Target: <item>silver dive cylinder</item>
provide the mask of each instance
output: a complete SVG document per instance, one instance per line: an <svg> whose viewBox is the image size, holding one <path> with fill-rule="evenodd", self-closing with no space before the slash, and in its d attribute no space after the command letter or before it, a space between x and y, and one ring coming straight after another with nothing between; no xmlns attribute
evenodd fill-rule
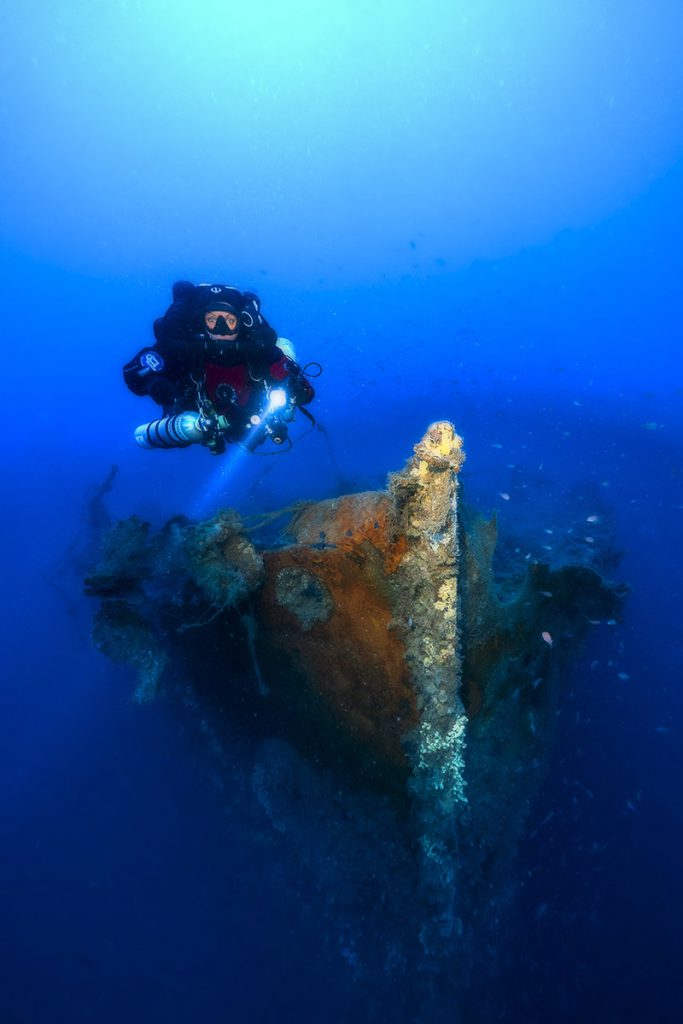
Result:
<svg viewBox="0 0 683 1024"><path fill-rule="evenodd" d="M139 447L146 449L156 449L183 448L206 439L207 435L203 423L202 418L199 413L189 411L164 417L138 426L134 433L135 440Z"/></svg>

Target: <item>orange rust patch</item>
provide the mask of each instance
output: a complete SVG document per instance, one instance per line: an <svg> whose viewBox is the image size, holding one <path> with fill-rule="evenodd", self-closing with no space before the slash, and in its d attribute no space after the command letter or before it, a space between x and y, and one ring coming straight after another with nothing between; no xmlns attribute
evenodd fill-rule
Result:
<svg viewBox="0 0 683 1024"><path fill-rule="evenodd" d="M391 626L392 614L381 546L369 540L358 550L358 520L347 517L334 521L335 531L330 531L329 511L325 518L327 543L334 543L330 535L343 537L347 522L357 533L352 543L324 549L297 546L263 553L267 578L259 596L259 640L270 650L269 666L277 665L277 651L288 657L279 661L284 672L292 664L310 692L323 700L350 738L373 750L377 757L397 767L406 765L401 738L417 721L417 711L401 638ZM285 569L307 572L327 589L334 606L326 620L303 624L295 609L277 600L277 575ZM376 528L372 519L372 538L386 537L386 526ZM314 531L318 523L309 519L306 528Z"/></svg>
<svg viewBox="0 0 683 1024"><path fill-rule="evenodd" d="M407 550L408 542L396 523L394 506L386 492L369 491L320 502L306 507L295 516L288 530L298 545L333 545L342 550L356 549L365 542L369 543L382 557L386 574L394 572Z"/></svg>

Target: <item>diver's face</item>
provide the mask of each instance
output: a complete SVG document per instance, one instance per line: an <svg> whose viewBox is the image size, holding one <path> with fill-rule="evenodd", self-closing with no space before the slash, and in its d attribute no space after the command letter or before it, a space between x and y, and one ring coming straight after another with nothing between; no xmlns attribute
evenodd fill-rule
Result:
<svg viewBox="0 0 683 1024"><path fill-rule="evenodd" d="M237 339L239 332L239 318L233 313L226 310L217 310L215 311L207 311L204 315L204 322L210 337L213 339L224 341L232 341Z"/></svg>

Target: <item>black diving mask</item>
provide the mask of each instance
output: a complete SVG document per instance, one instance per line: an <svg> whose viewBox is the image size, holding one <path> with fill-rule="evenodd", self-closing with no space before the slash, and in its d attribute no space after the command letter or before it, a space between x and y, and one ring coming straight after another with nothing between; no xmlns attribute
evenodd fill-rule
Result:
<svg viewBox="0 0 683 1024"><path fill-rule="evenodd" d="M228 310L209 310L204 315L204 322L209 334L213 337L225 338L229 340L234 340L239 333L240 321L236 313Z"/></svg>

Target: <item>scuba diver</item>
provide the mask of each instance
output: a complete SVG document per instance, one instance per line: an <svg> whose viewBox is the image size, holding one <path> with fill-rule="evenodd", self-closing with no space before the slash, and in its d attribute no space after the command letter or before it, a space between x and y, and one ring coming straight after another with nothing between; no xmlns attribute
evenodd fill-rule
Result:
<svg viewBox="0 0 683 1024"><path fill-rule="evenodd" d="M125 383L135 395L148 395L162 407L163 416L136 428L135 439L141 448L178 448L200 443L219 456L230 442L252 451L269 438L278 446L289 442L288 427L298 408L315 424L313 416L303 407L314 399L314 390L298 362L291 341L279 337L260 312L260 302L256 293L224 285L199 284L181 281L172 285L173 302L165 314L154 322L155 346L143 348L123 369Z"/></svg>

